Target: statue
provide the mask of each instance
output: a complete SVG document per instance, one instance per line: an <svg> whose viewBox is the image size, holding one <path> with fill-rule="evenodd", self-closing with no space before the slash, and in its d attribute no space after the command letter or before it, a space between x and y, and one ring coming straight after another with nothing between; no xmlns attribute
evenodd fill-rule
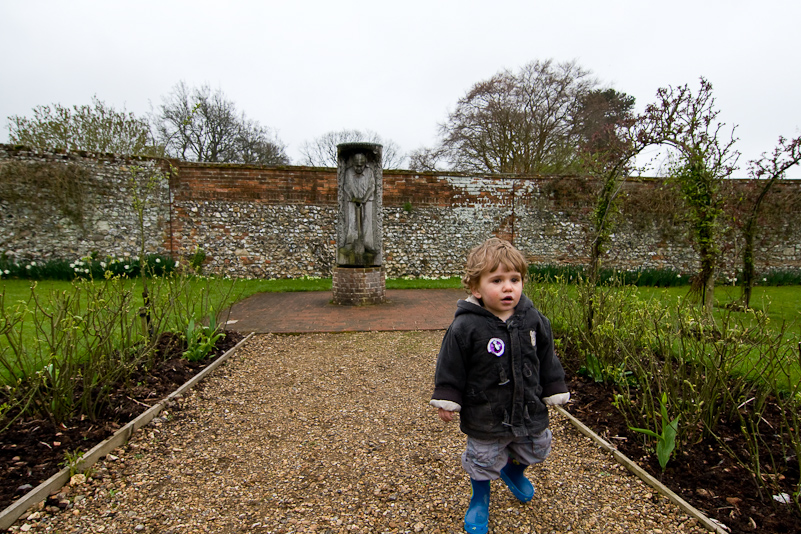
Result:
<svg viewBox="0 0 801 534"><path fill-rule="evenodd" d="M347 143L338 145L338 182L339 214L337 232L337 264L343 266L381 266L381 200L382 190L381 145L366 143Z"/></svg>
<svg viewBox="0 0 801 534"><path fill-rule="evenodd" d="M346 200L346 211L345 216L346 226L345 247L353 250L356 255L362 255L366 252L374 255L375 251L373 228L373 204L375 192L375 179L373 171L367 165L367 157L362 153L356 153L352 158L352 165L346 168L343 186Z"/></svg>

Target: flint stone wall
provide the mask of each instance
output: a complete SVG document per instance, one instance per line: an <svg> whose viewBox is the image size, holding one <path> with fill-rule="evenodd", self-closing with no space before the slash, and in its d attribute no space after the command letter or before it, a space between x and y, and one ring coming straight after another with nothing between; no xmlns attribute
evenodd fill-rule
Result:
<svg viewBox="0 0 801 534"><path fill-rule="evenodd" d="M198 247L206 252L205 274L266 278L331 277L335 261L337 205L336 169L324 168L259 166L172 162L175 170L158 188L158 204L147 212L148 252L165 253L185 262ZM567 177L466 176L441 173L418 174L408 171L384 171L383 220L384 267L388 277L438 277L460 275L468 249L491 235L509 238L534 262L542 264L586 264L588 255L586 222L592 206L585 193L591 181ZM135 220L125 182L130 164L157 166L168 173L167 163L153 160L134 160L102 155L42 152L0 145L0 169L11 162L48 162L59 165L74 164L90 170L93 176L86 187L88 208L82 227L51 209L43 209L35 216L0 196L0 250L15 259L75 258L93 252L122 255L137 253ZM645 179L628 183L620 219L603 265L622 269L671 268L687 273L697 270L697 257L687 238L686 225L673 216L676 208L661 197L661 181ZM801 268L801 226L794 223L793 210L786 210L761 237L757 249L757 269ZM735 232L724 236L724 275L739 269L741 245ZM801 183L782 185L783 195L798 195Z"/></svg>
<svg viewBox="0 0 801 534"><path fill-rule="evenodd" d="M162 164L156 160L145 158L123 158L108 154L72 153L34 150L0 144L0 253L15 261L34 260L46 260L55 258L76 259L97 250L101 255L138 256L140 239L138 217L133 207L129 182L132 166L158 171L162 169ZM168 254L170 206L169 185L165 179L157 184L143 213L147 252ZM72 194L80 198L80 209L62 209L64 201L53 197L63 191L23 176L11 177L10 172L19 164L23 164L33 171L47 164L56 167L74 166L79 169L77 183L73 184Z"/></svg>

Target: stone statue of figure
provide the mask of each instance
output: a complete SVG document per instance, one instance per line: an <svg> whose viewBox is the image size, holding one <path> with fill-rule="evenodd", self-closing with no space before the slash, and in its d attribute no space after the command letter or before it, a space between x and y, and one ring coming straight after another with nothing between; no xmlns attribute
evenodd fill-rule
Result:
<svg viewBox="0 0 801 534"><path fill-rule="evenodd" d="M338 210L336 226L336 262L337 266L356 267L376 267L382 265L382 201L383 189L382 148L381 144L357 142L337 144L337 196Z"/></svg>
<svg viewBox="0 0 801 534"><path fill-rule="evenodd" d="M356 153L352 158L352 164L346 168L343 186L345 195L346 206L345 221L345 247L350 249L357 255L362 255L366 252L373 254L376 250L373 228L373 205L376 187L374 171L368 164L366 156L362 153Z"/></svg>

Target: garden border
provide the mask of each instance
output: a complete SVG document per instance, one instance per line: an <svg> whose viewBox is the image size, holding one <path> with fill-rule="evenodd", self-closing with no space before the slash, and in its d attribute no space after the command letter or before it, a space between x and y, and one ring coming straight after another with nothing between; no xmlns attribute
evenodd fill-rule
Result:
<svg viewBox="0 0 801 534"><path fill-rule="evenodd" d="M108 454L128 441L135 431L151 422L167 405L172 399L190 389L203 379L232 355L255 334L250 332L246 337L177 389L124 426L118 430L110 437L98 444L85 454L77 464L81 471L89 467ZM46 499L51 493L67 484L71 478L69 465L48 479L0 512L0 529L5 530L11 527L31 506Z"/></svg>
<svg viewBox="0 0 801 534"><path fill-rule="evenodd" d="M637 477L663 495L689 515L698 521L711 532L719 534L729 534L730 530L718 522L708 517L702 512L690 504L651 475L636 463L624 455L611 444L602 438L561 406L553 406L559 413L564 416L583 434L591 439L602 449L613 456L617 462L621 464Z"/></svg>
<svg viewBox="0 0 801 534"><path fill-rule="evenodd" d="M195 376L166 397L117 431L109 438L95 446L83 456L79 464L81 470L89 467L116 448L127 442L135 431L148 424L166 407L168 402L194 386L230 357L256 333L251 333ZM708 517L672 491L580 421L561 406L554 406L557 412L566 417L571 424L581 433L589 438L637 477L663 495L710 531L719 534L729 534L725 527ZM0 529L8 529L29 509L35 504L47 498L53 490L61 488L70 481L70 468L66 467L0 512Z"/></svg>

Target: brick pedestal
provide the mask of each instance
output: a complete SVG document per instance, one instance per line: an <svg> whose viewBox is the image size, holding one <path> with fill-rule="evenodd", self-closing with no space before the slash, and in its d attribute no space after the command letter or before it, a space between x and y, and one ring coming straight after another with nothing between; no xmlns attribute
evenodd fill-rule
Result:
<svg viewBox="0 0 801 534"><path fill-rule="evenodd" d="M381 267L335 267L333 274L333 304L350 305L381 304L385 299L385 270Z"/></svg>

